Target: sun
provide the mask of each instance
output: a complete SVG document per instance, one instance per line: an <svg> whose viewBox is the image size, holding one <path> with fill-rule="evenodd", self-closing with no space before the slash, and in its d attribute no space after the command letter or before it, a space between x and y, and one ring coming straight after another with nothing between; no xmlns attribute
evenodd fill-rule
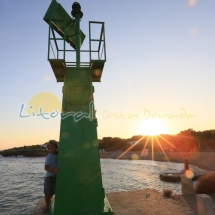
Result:
<svg viewBox="0 0 215 215"><path fill-rule="evenodd" d="M169 130L167 124L163 120L156 118L151 118L146 120L145 120L140 123L137 128L138 135L139 134L144 135L155 136L161 134L165 134L169 133Z"/></svg>
<svg viewBox="0 0 215 215"><path fill-rule="evenodd" d="M28 114L31 114L32 112L32 111L36 114L40 113L40 107L41 107L43 112L47 112L50 113L55 110L57 110L60 114L61 110L61 106L62 106L60 101L58 97L51 93L47 92L42 92L37 94L32 97L28 104Z"/></svg>

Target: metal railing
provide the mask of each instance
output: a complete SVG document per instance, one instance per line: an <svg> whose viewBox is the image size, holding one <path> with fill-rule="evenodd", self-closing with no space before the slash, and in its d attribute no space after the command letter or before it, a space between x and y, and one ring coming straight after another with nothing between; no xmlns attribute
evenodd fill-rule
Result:
<svg viewBox="0 0 215 215"><path fill-rule="evenodd" d="M64 61L67 67L76 67L76 61L70 61L66 60L69 52L76 52L76 50L74 49L66 49L67 36L66 33L66 24L64 20L54 20L54 23L51 19L49 23L48 45L48 61L56 59L56 60L60 60ZM83 67L88 67L90 66L90 62L94 60L99 60L106 61L106 52L105 39L104 22L98 22L90 21L89 24L89 50L80 50L81 53L86 52L90 53L89 54L89 61L81 62L80 61L80 66ZM100 37L96 39L92 38L91 27L92 23L93 24L101 25ZM60 34L61 35L57 36L55 30L57 27L56 22L63 22L64 24L63 23L64 28L62 29L58 29L58 34ZM94 42L98 43L97 49L92 49L92 43ZM63 48L60 48L58 43L59 41L63 41ZM97 57L96 58L94 54L92 57L92 53L97 53Z"/></svg>

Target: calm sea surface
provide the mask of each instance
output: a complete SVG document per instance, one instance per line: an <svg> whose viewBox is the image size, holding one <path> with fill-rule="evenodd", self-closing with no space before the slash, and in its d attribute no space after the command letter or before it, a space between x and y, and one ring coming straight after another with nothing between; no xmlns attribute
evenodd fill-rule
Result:
<svg viewBox="0 0 215 215"><path fill-rule="evenodd" d="M30 215L40 198L43 197L43 179L45 174L44 165L45 158L3 157L0 156L0 215ZM157 162L138 160L133 161L131 160L125 160L101 159L103 185L106 193L130 190L135 190L151 188L162 192L163 189L170 189L177 194L181 193L181 188L180 183L171 183L160 181L159 176L159 172L170 171L179 171L183 169L183 164L177 163ZM191 169L196 167L189 166L191 167Z"/></svg>

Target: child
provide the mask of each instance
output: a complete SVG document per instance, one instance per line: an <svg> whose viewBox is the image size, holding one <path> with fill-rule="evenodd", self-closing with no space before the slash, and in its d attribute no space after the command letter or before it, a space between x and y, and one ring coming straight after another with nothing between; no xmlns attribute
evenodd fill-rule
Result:
<svg viewBox="0 0 215 215"><path fill-rule="evenodd" d="M46 173L44 181L44 190L46 207L44 210L45 213L47 213L49 209L51 201L52 196L55 194L56 179L56 175L59 171L59 169L57 167L58 146L58 142L54 140L50 140L47 144L47 146L46 148L49 152L48 156L46 157L45 166Z"/></svg>

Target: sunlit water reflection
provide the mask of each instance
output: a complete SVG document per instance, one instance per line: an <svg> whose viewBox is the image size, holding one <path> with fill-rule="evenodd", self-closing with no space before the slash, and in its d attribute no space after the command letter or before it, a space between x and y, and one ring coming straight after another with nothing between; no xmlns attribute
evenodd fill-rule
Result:
<svg viewBox="0 0 215 215"><path fill-rule="evenodd" d="M0 215L29 215L38 202L38 201L43 195L43 178L45 173L44 168L44 162L45 158L24 158L10 157L6 158L0 157L0 176L1 180L0 187ZM181 193L181 188L180 183L168 183L159 180L159 172L170 171L179 171L183 169L183 164L178 163L170 164L172 163L157 162L138 160L133 161L131 160L120 160L116 161L112 159L101 159L102 174L103 180L103 184L106 193L130 190L146 189L149 188L161 191L164 189L171 189L175 193Z"/></svg>
<svg viewBox="0 0 215 215"><path fill-rule="evenodd" d="M103 184L105 188L106 192L114 192L130 190L147 189L155 189L162 192L163 189L170 189L176 194L181 194L181 183L173 183L161 181L159 177L159 173L168 172L179 172L184 169L184 164L180 163L157 162L146 160L118 160L116 161L112 159L102 160L102 166ZM190 165L190 168L194 170L199 169Z"/></svg>

